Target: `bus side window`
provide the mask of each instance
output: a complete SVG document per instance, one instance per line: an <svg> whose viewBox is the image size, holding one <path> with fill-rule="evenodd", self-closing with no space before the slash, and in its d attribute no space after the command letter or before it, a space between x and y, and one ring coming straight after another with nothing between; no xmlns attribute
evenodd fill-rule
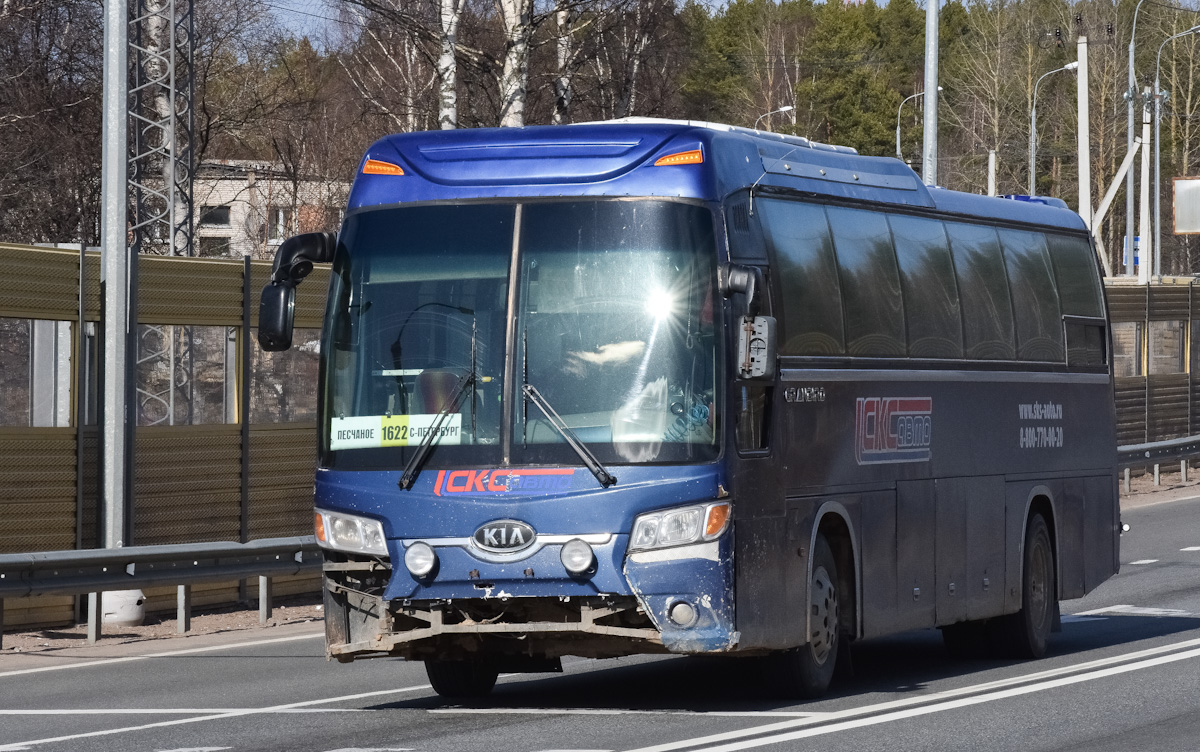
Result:
<svg viewBox="0 0 1200 752"><path fill-rule="evenodd" d="M964 354L967 359L1015 360L1014 330L1011 301L1002 253L996 230L992 227L953 222L947 222L946 226L951 248L960 295L963 303L964 331Z"/></svg>
<svg viewBox="0 0 1200 752"><path fill-rule="evenodd" d="M908 356L916 358L963 358L962 321L958 289L948 242L943 224L937 220L892 214L888 219L894 240L898 265L900 269L908 337Z"/></svg>
<svg viewBox="0 0 1200 752"><path fill-rule="evenodd" d="M759 199L755 202L768 239L771 261L778 276L782 310L780 323L779 356L843 355L846 350L838 268L824 206L773 199Z"/></svg>
<svg viewBox="0 0 1200 752"><path fill-rule="evenodd" d="M1055 287L1044 237L1041 233L1010 229L1000 229L999 234L1004 254L1012 298L1017 340L1017 355L1020 360L1062 363L1064 358L1062 321L1058 294Z"/></svg>
<svg viewBox="0 0 1200 752"><path fill-rule="evenodd" d="M763 452L769 448L769 440L772 386L764 384L751 384L743 383L738 388L736 409L736 440L739 453Z"/></svg>
<svg viewBox="0 0 1200 752"><path fill-rule="evenodd" d="M1068 365L1106 365L1108 361L1103 326L1074 321L1069 317L1104 318L1097 261L1088 241L1082 238L1046 233L1046 239L1054 271L1065 325ZM1136 367L1140 371L1140 356Z"/></svg>
<svg viewBox="0 0 1200 752"><path fill-rule="evenodd" d="M847 353L853 356L880 357L904 357L906 352L904 312L892 238L885 215L877 212L830 206L826 210L832 232L842 287L842 295L845 313L845 330Z"/></svg>

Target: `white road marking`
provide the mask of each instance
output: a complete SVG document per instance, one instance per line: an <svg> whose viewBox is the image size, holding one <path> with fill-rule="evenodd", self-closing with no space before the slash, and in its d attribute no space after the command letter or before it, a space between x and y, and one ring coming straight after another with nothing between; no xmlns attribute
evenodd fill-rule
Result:
<svg viewBox="0 0 1200 752"><path fill-rule="evenodd" d="M310 634L244 642L185 649L156 653L80 662L0 672L0 677L5 677L61 670L109 665L144 660L234 649L324 637L324 631Z"/></svg>
<svg viewBox="0 0 1200 752"><path fill-rule="evenodd" d="M1062 683L1073 683L1166 663L1200 656L1200 638L1035 673L946 691L830 713L823 717L785 721L631 750L628 752L667 752L771 733L777 733L834 720L885 713L906 708L911 715L947 709L951 701L974 705L982 697L997 699L1004 691L1019 694L1049 689ZM812 735L839 730L847 726L844 721L797 733ZM895 720L892 714L860 719L859 726ZM705 752L746 748L741 746L705 747ZM774 743L787 740L778 735L763 743ZM758 740L750 740L742 743L753 747Z"/></svg>
<svg viewBox="0 0 1200 752"><path fill-rule="evenodd" d="M1129 605L1117 605L1079 613L1075 616L1090 616L1104 614L1133 615L1138 616L1167 617L1189 617L1193 615L1185 610L1144 607L1140 607Z"/></svg>
<svg viewBox="0 0 1200 752"><path fill-rule="evenodd" d="M1130 565L1146 565L1156 563L1160 560L1156 559L1143 559L1140 560L1129 562Z"/></svg>
<svg viewBox="0 0 1200 752"><path fill-rule="evenodd" d="M381 690L356 694L298 702L258 709L248 709L181 719L170 720L136 726L82 733L0 745L0 752L12 752L29 749L29 746L85 738L89 738L119 734L148 729L174 726L213 720L218 720L260 714L272 713L299 708L310 708L317 705L412 692L431 688L430 683L389 690Z"/></svg>
<svg viewBox="0 0 1200 752"><path fill-rule="evenodd" d="M762 738L703 748L704 752L730 752L828 734L946 711L1044 691L1179 661L1200 657L1200 648L1180 653L1122 665L1030 685L903 710L872 717L858 719Z"/></svg>
<svg viewBox="0 0 1200 752"><path fill-rule="evenodd" d="M1079 623L1097 621L1107 620L1107 617L1099 616L1068 615L1061 615L1061 622L1065 624L1068 623Z"/></svg>
<svg viewBox="0 0 1200 752"><path fill-rule="evenodd" d="M255 709L237 708L214 709L134 708L98 708L95 709L0 709L0 716L68 715L180 715L241 713L248 710L257 713L266 712ZM279 714L324 712L328 713L347 712L372 712L362 709L314 708L306 709L290 709L270 711Z"/></svg>
<svg viewBox="0 0 1200 752"><path fill-rule="evenodd" d="M1182 552L1193 552L1200 551L1200 546L1190 546L1192 547L1186 547L1179 550Z"/></svg>
<svg viewBox="0 0 1200 752"><path fill-rule="evenodd" d="M161 750L158 752L222 752L233 748L228 747L195 747L191 748L184 748L172 750Z"/></svg>
<svg viewBox="0 0 1200 752"><path fill-rule="evenodd" d="M742 717L779 717L800 718L829 716L827 713L780 711L690 711L668 710L602 709L578 708L433 708L426 712L434 714L525 715L678 715L701 716Z"/></svg>
<svg viewBox="0 0 1200 752"><path fill-rule="evenodd" d="M539 750L534 752L613 752L612 750L600 749L556 749L552 750Z"/></svg>
<svg viewBox="0 0 1200 752"><path fill-rule="evenodd" d="M327 752L412 752L411 748L340 748L335 750L330 750Z"/></svg>

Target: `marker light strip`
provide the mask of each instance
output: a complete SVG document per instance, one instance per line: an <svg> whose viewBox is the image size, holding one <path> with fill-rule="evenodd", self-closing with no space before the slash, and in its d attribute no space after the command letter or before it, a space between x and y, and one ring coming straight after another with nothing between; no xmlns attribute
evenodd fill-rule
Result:
<svg viewBox="0 0 1200 752"><path fill-rule="evenodd" d="M699 164L703 162L703 156L701 151L697 149L665 156L658 159L653 166L667 166L691 164Z"/></svg>
<svg viewBox="0 0 1200 752"><path fill-rule="evenodd" d="M403 170L400 166L391 163L373 159L367 159L364 164L362 170L363 174L393 175L402 176L405 174Z"/></svg>

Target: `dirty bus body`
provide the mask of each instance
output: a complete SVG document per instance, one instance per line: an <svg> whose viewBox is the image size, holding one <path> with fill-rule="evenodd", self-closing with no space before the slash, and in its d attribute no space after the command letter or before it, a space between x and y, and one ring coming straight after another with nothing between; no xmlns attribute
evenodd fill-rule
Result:
<svg viewBox="0 0 1200 752"><path fill-rule="evenodd" d="M846 641L915 628L941 627L952 649L987 639L1014 655L1038 657L1057 618L1057 600L1081 596L1117 571L1118 523L1109 333L1095 258L1080 217L1062 208L929 189L902 163L788 137L708 124L643 120L562 127L417 133L383 138L365 156L340 235L301 235L284 243L263 300L261 342L275 350L288 346L293 289L316 261L333 259L333 275L322 345L320 447L315 493L317 534L324 547L327 651L340 661L388 654L426 662L435 690L451 696L489 692L499 671L553 671L562 655L605 657L654 652L768 654L782 690L806 697L823 692Z"/></svg>

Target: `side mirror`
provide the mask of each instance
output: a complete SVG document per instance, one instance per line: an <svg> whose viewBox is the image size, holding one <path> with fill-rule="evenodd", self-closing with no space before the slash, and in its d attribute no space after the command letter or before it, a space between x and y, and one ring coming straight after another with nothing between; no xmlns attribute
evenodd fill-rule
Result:
<svg viewBox="0 0 1200 752"><path fill-rule="evenodd" d="M306 233L286 239L280 246L276 253L272 273L272 282L288 279L297 284L311 273L314 263L330 262L333 258L337 243L336 233Z"/></svg>
<svg viewBox="0 0 1200 752"><path fill-rule="evenodd" d="M271 352L288 350L291 346L294 324L295 284L288 282L273 282L264 287L261 295L258 322L258 340L262 350Z"/></svg>
<svg viewBox="0 0 1200 752"><path fill-rule="evenodd" d="M774 317L762 316L746 316L741 318L738 340L738 359L739 375L744 379L760 379L765 380L774 378L777 355L776 321Z"/></svg>
<svg viewBox="0 0 1200 752"><path fill-rule="evenodd" d="M728 298L737 293L746 294L746 316L740 316L737 353L739 374L742 379L772 379L775 374L777 354L776 320L769 316L757 316L758 302L757 291L763 287L762 271L757 267L734 264L727 264L719 268L719 287L723 297Z"/></svg>
<svg viewBox="0 0 1200 752"><path fill-rule="evenodd" d="M286 239L276 252L270 281L263 289L260 300L258 336L260 347L266 351L282 351L290 348L293 334L295 297L296 287L312 272L314 263L328 262L332 260L337 246L337 236L333 233L306 233Z"/></svg>
<svg viewBox="0 0 1200 752"><path fill-rule="evenodd" d="M738 264L727 264L719 267L718 274L719 289L724 298L728 298L737 293L744 293L747 298L747 314L753 316L757 311L757 290L761 285L762 271L756 267L750 267Z"/></svg>

